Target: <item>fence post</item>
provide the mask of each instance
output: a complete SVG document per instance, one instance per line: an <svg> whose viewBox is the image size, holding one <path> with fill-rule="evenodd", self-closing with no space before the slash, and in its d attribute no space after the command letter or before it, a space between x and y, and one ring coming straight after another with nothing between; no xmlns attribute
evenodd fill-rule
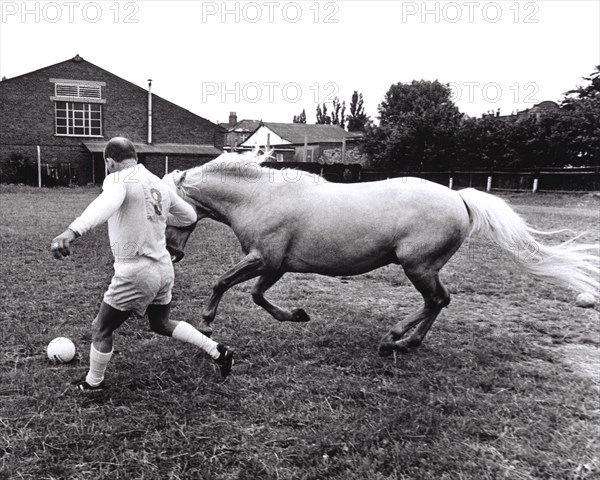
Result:
<svg viewBox="0 0 600 480"><path fill-rule="evenodd" d="M539 181L540 169L535 169L534 172L534 178L533 183L532 192L535 193L538 191L539 185Z"/></svg>
<svg viewBox="0 0 600 480"><path fill-rule="evenodd" d="M488 192L488 194L491 190L492 181L492 177L490 174L487 178L486 192Z"/></svg>
<svg viewBox="0 0 600 480"><path fill-rule="evenodd" d="M449 189L453 189L453 174L451 171L449 174L449 182L448 187Z"/></svg>
<svg viewBox="0 0 600 480"><path fill-rule="evenodd" d="M165 156L165 175L167 175L169 173L168 170L169 163L168 158L168 156Z"/></svg>
<svg viewBox="0 0 600 480"><path fill-rule="evenodd" d="M38 188L42 188L42 183L41 164L41 152L40 147L41 146L37 145L37 152L38 180Z"/></svg>

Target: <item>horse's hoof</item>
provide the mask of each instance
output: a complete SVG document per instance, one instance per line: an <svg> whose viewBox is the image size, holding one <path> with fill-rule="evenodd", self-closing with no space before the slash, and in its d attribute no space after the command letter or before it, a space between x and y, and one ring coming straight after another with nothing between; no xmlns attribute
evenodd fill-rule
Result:
<svg viewBox="0 0 600 480"><path fill-rule="evenodd" d="M211 337L213 332L213 329L209 325L203 324L199 326L198 329L201 333L208 337Z"/></svg>
<svg viewBox="0 0 600 480"><path fill-rule="evenodd" d="M417 339L408 338L400 341L396 342L396 349L403 353L407 352L410 349L414 349L418 348L421 344L421 341Z"/></svg>
<svg viewBox="0 0 600 480"><path fill-rule="evenodd" d="M378 352L381 357L386 357L392 355L392 354L396 348L396 345L393 343L383 343L379 345L379 347Z"/></svg>
<svg viewBox="0 0 600 480"><path fill-rule="evenodd" d="M379 355L383 357L390 356L392 353L397 352L403 354L409 352L409 350L417 348L420 344L420 342L415 340L408 339L404 339L404 340L392 342L382 342L379 347Z"/></svg>
<svg viewBox="0 0 600 480"><path fill-rule="evenodd" d="M298 322L307 322L310 320L310 316L308 315L304 309L294 309L293 311L292 309L292 314L293 320L291 321Z"/></svg>

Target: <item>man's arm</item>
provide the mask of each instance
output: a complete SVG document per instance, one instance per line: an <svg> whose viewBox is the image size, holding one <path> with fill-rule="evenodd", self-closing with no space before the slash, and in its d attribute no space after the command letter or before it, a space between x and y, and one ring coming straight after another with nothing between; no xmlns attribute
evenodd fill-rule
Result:
<svg viewBox="0 0 600 480"><path fill-rule="evenodd" d="M195 209L189 204L183 200L170 188L168 188L171 204L167 217L167 225L178 227L182 227L190 225L197 221L197 215Z"/></svg>
<svg viewBox="0 0 600 480"><path fill-rule="evenodd" d="M125 198L126 192L124 184L115 182L113 178L107 177L103 185L103 191L65 231L53 239L51 246L54 257L59 259L70 255L70 243L79 236L83 235L99 225L107 221L121 206Z"/></svg>

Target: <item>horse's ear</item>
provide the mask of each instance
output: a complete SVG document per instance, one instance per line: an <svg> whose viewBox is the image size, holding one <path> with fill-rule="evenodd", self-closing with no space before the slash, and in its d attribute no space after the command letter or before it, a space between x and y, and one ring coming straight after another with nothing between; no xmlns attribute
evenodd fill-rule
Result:
<svg viewBox="0 0 600 480"><path fill-rule="evenodd" d="M177 189L182 183L185 178L187 171L182 172L179 170L176 170L164 175L162 180L173 189Z"/></svg>
<svg viewBox="0 0 600 480"><path fill-rule="evenodd" d="M261 164L265 162L270 159L274 159L273 155L272 155L274 150L272 148L268 150L265 148L261 154L261 150L258 146L252 151L252 155L255 159L256 163Z"/></svg>

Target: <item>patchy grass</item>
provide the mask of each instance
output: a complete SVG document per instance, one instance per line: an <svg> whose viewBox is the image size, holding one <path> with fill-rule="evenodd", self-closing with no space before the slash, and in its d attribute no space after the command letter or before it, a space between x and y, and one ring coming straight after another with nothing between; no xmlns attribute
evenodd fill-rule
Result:
<svg viewBox="0 0 600 480"><path fill-rule="evenodd" d="M105 227L78 241L71 261L53 261L48 251L49 242L98 194L98 189L38 189L1 187L0 346L0 479L258 479L591 479L600 476L598 377L598 309L586 310L575 307L573 294L539 282L521 273L505 254L476 239L463 247L442 272L453 298L418 352L383 359L377 356L378 339L397 321L419 306L420 297L397 267L386 267L361 277L331 278L314 275L288 275L269 292L269 297L282 305L305 308L313 318L307 325L279 324L251 302L248 283L226 293L215 323L215 338L237 347L238 361L229 380L222 382L211 361L191 346L151 334L143 318L132 318L116 333L116 353L108 370L109 391L93 396L79 395L69 384L88 370L89 328L113 272ZM176 267L177 279L172 316L195 323L213 280L241 257L237 242L226 227L207 220L192 237L185 261ZM540 229L568 228L587 232L584 241L599 242L598 199L590 195L520 195L508 196L522 215ZM45 346L55 336L69 336L79 348L75 362L55 366L46 359Z"/></svg>

